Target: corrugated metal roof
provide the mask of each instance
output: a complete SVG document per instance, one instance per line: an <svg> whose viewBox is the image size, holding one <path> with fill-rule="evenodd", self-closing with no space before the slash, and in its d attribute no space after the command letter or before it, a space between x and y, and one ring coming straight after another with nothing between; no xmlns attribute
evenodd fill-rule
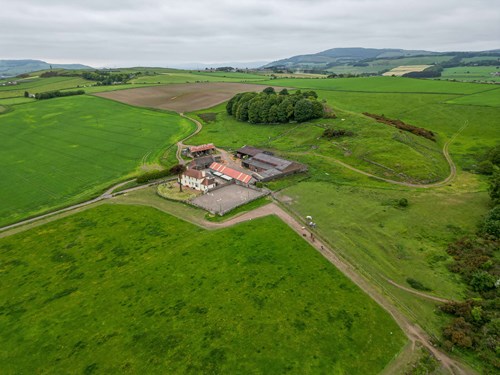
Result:
<svg viewBox="0 0 500 375"><path fill-rule="evenodd" d="M263 150L250 146L246 146L246 145L235 151L238 153L253 156L255 155L263 152Z"/></svg>
<svg viewBox="0 0 500 375"><path fill-rule="evenodd" d="M221 164L215 162L210 165L210 169L223 174L227 176L242 182L245 183L249 183L252 178L252 176L225 166Z"/></svg>

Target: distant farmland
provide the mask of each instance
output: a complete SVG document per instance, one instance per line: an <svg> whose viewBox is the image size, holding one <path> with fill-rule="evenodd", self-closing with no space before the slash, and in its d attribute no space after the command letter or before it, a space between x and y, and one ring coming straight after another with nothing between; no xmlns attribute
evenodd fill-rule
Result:
<svg viewBox="0 0 500 375"><path fill-rule="evenodd" d="M431 66L429 65L413 65L409 66L398 66L383 74L383 76L402 76L405 74L412 72L420 72L424 70L429 67Z"/></svg>
<svg viewBox="0 0 500 375"><path fill-rule="evenodd" d="M63 98L18 105L13 111L2 115L0 131L0 160L2 164L0 171L0 194L3 198L0 202L0 226L46 210L87 198L112 183L136 171L141 163L156 162L163 151L192 130L194 125L176 115L136 108L111 101L89 96Z"/></svg>
<svg viewBox="0 0 500 375"><path fill-rule="evenodd" d="M96 94L98 96L137 106L156 108L170 110L178 112L185 112L194 111L211 107L226 101L239 92L259 92L265 88L261 85L236 83L195 83L193 84L172 84L163 86L149 87L135 89L115 91ZM282 90L282 87L276 89Z"/></svg>

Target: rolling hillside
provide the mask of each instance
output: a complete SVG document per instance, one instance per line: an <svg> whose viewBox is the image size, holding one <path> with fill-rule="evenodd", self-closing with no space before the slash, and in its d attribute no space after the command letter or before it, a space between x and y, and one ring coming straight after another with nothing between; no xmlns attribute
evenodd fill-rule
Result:
<svg viewBox="0 0 500 375"><path fill-rule="evenodd" d="M36 71L50 69L51 67L55 69L93 69L89 66L78 64L51 64L44 61L38 60L0 60L0 78L13 77L20 74L33 72Z"/></svg>

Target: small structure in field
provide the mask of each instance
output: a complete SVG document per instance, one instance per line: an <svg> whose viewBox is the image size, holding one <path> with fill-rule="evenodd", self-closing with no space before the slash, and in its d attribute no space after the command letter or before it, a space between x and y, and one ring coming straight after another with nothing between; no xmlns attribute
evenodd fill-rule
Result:
<svg viewBox="0 0 500 375"><path fill-rule="evenodd" d="M216 149L214 145L210 143L211 144L206 144L198 146L192 146L188 148L188 151L193 158L201 157L204 156L212 154Z"/></svg>
<svg viewBox="0 0 500 375"><path fill-rule="evenodd" d="M219 155L206 155L208 156L204 156L193 159L189 164L189 167L192 169L201 170L208 169L212 163L221 161L221 156Z"/></svg>
<svg viewBox="0 0 500 375"><path fill-rule="evenodd" d="M213 174L218 177L224 180L229 182L233 180L240 183L247 185L253 182L253 177L249 175L221 164L214 162L209 167Z"/></svg>
<svg viewBox="0 0 500 375"><path fill-rule="evenodd" d="M192 169L187 169L180 177L180 181L178 178L178 182L183 186L191 188L200 191L206 192L216 186L215 179L207 177L205 171L203 171Z"/></svg>

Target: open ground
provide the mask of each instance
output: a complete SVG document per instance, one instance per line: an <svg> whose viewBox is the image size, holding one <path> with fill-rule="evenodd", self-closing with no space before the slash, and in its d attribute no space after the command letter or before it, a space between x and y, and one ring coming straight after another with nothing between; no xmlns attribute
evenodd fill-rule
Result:
<svg viewBox="0 0 500 375"><path fill-rule="evenodd" d="M104 205L0 240L0 255L7 268L0 277L5 287L0 292L3 304L0 319L3 370L9 373L44 371L55 372L100 370L104 372L127 371L146 373L196 373L204 372L225 373L335 373L366 374L381 371L405 343L402 333L390 316L282 222L274 217L256 219L226 229L206 231L150 208ZM26 272L34 274L27 281Z"/></svg>
<svg viewBox="0 0 500 375"><path fill-rule="evenodd" d="M211 142L229 149L248 144L263 147L310 165L310 174L268 184L270 188L283 189L279 196L298 217L312 215L318 224L317 235L324 238L324 246L335 248L336 255L348 260L353 271L385 295L404 316L417 323L430 333L435 344L440 342L440 328L448 318L436 310L437 301L447 299L462 299L464 285L445 267L450 260L445 251L448 242L474 230L477 220L488 210L484 178L466 172L477 153L495 144L499 138L500 120L497 109L492 104L474 105L458 104L472 98L479 104L484 95L494 104L499 91L485 85L429 81L385 77L372 79L330 80L273 80L265 83L314 89L333 106L339 115L338 119L301 124L273 125L254 125L236 122L225 116L222 105L200 113L215 113L215 121L204 122L204 128L189 141L193 144ZM423 191L405 186L396 186L360 173L366 171L393 179L394 175L387 169L402 170L409 177L420 181L444 179L451 172L440 150L447 144L458 174L445 185ZM438 136L435 144L412 135L402 137L401 132L365 118L360 114L365 111L383 114L436 132ZM326 125L355 131L356 137L331 141L320 139ZM430 287L433 299L411 293L404 286L409 275ZM157 197L153 195L144 200L161 199L160 206L174 205L173 212L178 215L195 210ZM129 199L128 203L141 204L142 195L133 197L128 194L115 200ZM88 238L107 237L101 225L98 231L88 234ZM406 198L410 204L405 209L396 205L400 198ZM237 238L247 241L246 231L238 231ZM473 360L471 364L481 371L481 363ZM113 219L113 225L121 224L121 219ZM383 166L376 166L365 158ZM68 234L75 231L66 227ZM47 243L47 237L38 237Z"/></svg>
<svg viewBox="0 0 500 375"><path fill-rule="evenodd" d="M115 100L132 105L170 110L182 113L208 108L224 102L228 100L237 93L242 92L255 92L262 91L263 87L259 85L236 83L229 83L204 83L182 84L174 84L129 90L124 90L95 94L99 96Z"/></svg>

